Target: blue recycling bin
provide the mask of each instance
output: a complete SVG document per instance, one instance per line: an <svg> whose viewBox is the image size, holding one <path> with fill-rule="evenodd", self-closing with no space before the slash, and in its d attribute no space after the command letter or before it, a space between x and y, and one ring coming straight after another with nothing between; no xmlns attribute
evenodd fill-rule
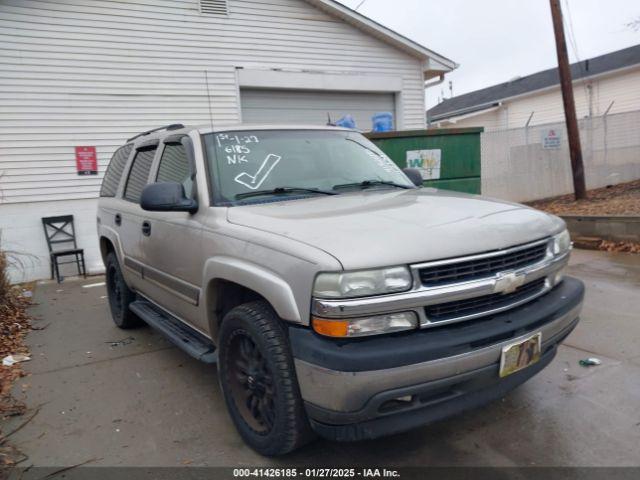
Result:
<svg viewBox="0 0 640 480"><path fill-rule="evenodd" d="M372 130L374 132L385 132L393 130L393 114L389 112L381 112L373 115L372 118L373 127Z"/></svg>

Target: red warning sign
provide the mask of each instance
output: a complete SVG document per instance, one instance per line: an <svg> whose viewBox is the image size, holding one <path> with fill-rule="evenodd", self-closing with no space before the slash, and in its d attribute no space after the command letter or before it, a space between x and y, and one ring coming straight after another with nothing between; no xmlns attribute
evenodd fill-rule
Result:
<svg viewBox="0 0 640 480"><path fill-rule="evenodd" d="M77 173L79 175L97 175L98 171L97 164L97 159L96 148L93 146L76 146L75 150Z"/></svg>

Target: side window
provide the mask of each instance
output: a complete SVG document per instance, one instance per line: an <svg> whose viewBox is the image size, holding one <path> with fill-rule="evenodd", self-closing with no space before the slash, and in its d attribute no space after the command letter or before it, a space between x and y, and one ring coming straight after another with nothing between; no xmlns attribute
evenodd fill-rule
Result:
<svg viewBox="0 0 640 480"><path fill-rule="evenodd" d="M126 145L116 150L107 168L102 184L100 194L101 197L114 197L117 191L122 175L123 171L132 148L132 145Z"/></svg>
<svg viewBox="0 0 640 480"><path fill-rule="evenodd" d="M146 185L153 160L156 151L156 147L148 149L141 150L136 153L127 181L125 189L124 198L129 201L136 203L139 203L142 191Z"/></svg>
<svg viewBox="0 0 640 480"><path fill-rule="evenodd" d="M161 158L156 181L159 182L176 182L182 184L187 198L191 198L193 193L193 181L191 178L191 171L186 151L183 145L179 144L166 144Z"/></svg>

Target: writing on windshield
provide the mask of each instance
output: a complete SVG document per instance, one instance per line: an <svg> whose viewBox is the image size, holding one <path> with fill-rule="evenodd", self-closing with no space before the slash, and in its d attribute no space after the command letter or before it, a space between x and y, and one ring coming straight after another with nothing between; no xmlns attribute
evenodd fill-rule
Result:
<svg viewBox="0 0 640 480"><path fill-rule="evenodd" d="M204 136L207 154L216 184L215 191L223 201L232 202L240 195L246 192L275 190L284 188L311 189L330 191L336 186L373 180L381 182L411 185L398 166L385 155L372 143L358 133L340 130L262 130L258 131L239 131L208 134Z"/></svg>

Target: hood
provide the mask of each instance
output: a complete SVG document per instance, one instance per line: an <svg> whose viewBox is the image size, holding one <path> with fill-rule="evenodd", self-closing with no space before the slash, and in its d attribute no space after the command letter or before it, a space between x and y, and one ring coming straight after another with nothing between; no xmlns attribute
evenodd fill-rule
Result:
<svg viewBox="0 0 640 480"><path fill-rule="evenodd" d="M489 251L534 241L559 232L564 225L561 219L525 206L482 197L426 188L411 190L373 190L330 196L234 207L228 208L228 222L284 236L320 249L332 255L347 269L355 269L415 263Z"/></svg>

